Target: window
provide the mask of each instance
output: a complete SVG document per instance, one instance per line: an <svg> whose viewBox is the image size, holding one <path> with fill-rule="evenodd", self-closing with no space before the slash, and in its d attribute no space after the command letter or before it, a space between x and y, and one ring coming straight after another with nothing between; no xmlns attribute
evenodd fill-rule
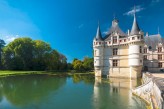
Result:
<svg viewBox="0 0 164 109"><path fill-rule="evenodd" d="M117 37L113 37L113 43L116 44L117 42Z"/></svg>
<svg viewBox="0 0 164 109"><path fill-rule="evenodd" d="M158 47L158 52L162 52L162 47Z"/></svg>
<svg viewBox="0 0 164 109"><path fill-rule="evenodd" d="M141 35L141 39L143 39L143 35Z"/></svg>
<svg viewBox="0 0 164 109"><path fill-rule="evenodd" d="M144 48L144 53L147 53L147 48Z"/></svg>
<svg viewBox="0 0 164 109"><path fill-rule="evenodd" d="M118 53L118 48L113 48L113 55L117 55Z"/></svg>
<svg viewBox="0 0 164 109"><path fill-rule="evenodd" d="M104 43L107 44L107 42Z"/></svg>
<svg viewBox="0 0 164 109"><path fill-rule="evenodd" d="M140 53L142 53L142 46L140 46Z"/></svg>
<svg viewBox="0 0 164 109"><path fill-rule="evenodd" d="M109 40L109 45L111 43Z"/></svg>
<svg viewBox="0 0 164 109"><path fill-rule="evenodd" d="M144 60L147 60L147 55L144 55Z"/></svg>
<svg viewBox="0 0 164 109"><path fill-rule="evenodd" d="M122 40L119 41L122 42Z"/></svg>
<svg viewBox="0 0 164 109"><path fill-rule="evenodd" d="M117 67L118 65L118 61L117 60L113 60L113 67Z"/></svg>
<svg viewBox="0 0 164 109"><path fill-rule="evenodd" d="M96 46L98 43L99 42L96 42Z"/></svg>
<svg viewBox="0 0 164 109"><path fill-rule="evenodd" d="M139 35L137 38L139 39Z"/></svg>
<svg viewBox="0 0 164 109"><path fill-rule="evenodd" d="M126 42L126 39L124 39L124 42Z"/></svg>
<svg viewBox="0 0 164 109"><path fill-rule="evenodd" d="M98 43L101 45L101 42Z"/></svg>
<svg viewBox="0 0 164 109"><path fill-rule="evenodd" d="M132 40L135 40L135 37L132 37Z"/></svg>
<svg viewBox="0 0 164 109"><path fill-rule="evenodd" d="M158 60L162 60L162 54L159 54L158 56Z"/></svg>
<svg viewBox="0 0 164 109"><path fill-rule="evenodd" d="M162 63L158 63L158 67L161 68L162 68Z"/></svg>

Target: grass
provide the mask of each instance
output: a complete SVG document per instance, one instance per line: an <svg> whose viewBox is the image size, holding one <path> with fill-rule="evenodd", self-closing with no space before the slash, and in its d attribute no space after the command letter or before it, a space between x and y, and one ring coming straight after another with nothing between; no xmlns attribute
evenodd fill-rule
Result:
<svg viewBox="0 0 164 109"><path fill-rule="evenodd" d="M93 74L94 76L94 72L80 73L82 72L75 73L67 72L63 72L49 71L14 71L2 70L1 69L0 74L1 77L6 76L22 75L39 74L45 74L49 75L64 76L71 76L75 74L86 75L91 74L92 75Z"/></svg>

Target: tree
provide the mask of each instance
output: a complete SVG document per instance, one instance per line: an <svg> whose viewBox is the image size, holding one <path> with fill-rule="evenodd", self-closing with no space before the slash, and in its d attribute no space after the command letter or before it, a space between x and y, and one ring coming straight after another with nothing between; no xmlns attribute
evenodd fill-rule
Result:
<svg viewBox="0 0 164 109"><path fill-rule="evenodd" d="M94 67L93 62L93 58L85 57L83 61L83 65L85 70L88 71L93 69Z"/></svg>
<svg viewBox="0 0 164 109"><path fill-rule="evenodd" d="M7 68L12 70L13 69L17 69L21 70L22 69L27 70L32 69L33 50L34 48L32 39L28 38L18 38L8 44L4 49L4 63ZM21 69L20 67L21 65Z"/></svg>
<svg viewBox="0 0 164 109"><path fill-rule="evenodd" d="M6 44L4 40L0 39L0 69L2 69L2 50L5 45Z"/></svg>
<svg viewBox="0 0 164 109"><path fill-rule="evenodd" d="M83 71L84 70L83 63L81 60L75 60L72 65L73 65L73 68L78 71Z"/></svg>
<svg viewBox="0 0 164 109"><path fill-rule="evenodd" d="M46 68L45 55L48 53L50 53L51 49L50 45L47 43L39 40L35 40L33 41L34 43L34 55L33 53L34 57L33 62L33 66L35 70L45 70Z"/></svg>

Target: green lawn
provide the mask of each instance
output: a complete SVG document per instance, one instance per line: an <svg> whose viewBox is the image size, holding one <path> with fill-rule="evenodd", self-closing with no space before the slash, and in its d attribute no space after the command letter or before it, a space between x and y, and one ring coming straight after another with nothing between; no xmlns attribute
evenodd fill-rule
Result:
<svg viewBox="0 0 164 109"><path fill-rule="evenodd" d="M87 74L93 74L94 76L94 72L80 73L81 72L77 73L65 72L60 72L46 71L7 71L1 70L0 72L0 76L5 76L20 75L35 74L42 74L53 75L66 76L70 76L76 74L82 74L80 75Z"/></svg>

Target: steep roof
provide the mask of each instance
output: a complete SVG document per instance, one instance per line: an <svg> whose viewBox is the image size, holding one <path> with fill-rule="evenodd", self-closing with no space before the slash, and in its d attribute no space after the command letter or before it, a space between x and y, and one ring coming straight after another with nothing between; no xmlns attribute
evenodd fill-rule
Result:
<svg viewBox="0 0 164 109"><path fill-rule="evenodd" d="M164 40L161 36L160 34L155 34L157 35L153 35L145 36L145 43L149 48L150 46L152 50L155 50L157 45L160 43L164 44Z"/></svg>
<svg viewBox="0 0 164 109"><path fill-rule="evenodd" d="M96 40L98 40L102 41L103 39L101 34L99 22L98 25L96 36L96 38L95 36Z"/></svg>
<svg viewBox="0 0 164 109"><path fill-rule="evenodd" d="M134 18L132 27L130 35L135 35L139 34L140 29L138 25L138 24L135 13L134 11Z"/></svg>
<svg viewBox="0 0 164 109"><path fill-rule="evenodd" d="M118 24L118 20L116 19L115 18L112 22L112 25L106 35L104 39L106 40L110 40L112 33L118 33L120 35L118 36L122 36L126 37L128 35L124 33L120 28Z"/></svg>

